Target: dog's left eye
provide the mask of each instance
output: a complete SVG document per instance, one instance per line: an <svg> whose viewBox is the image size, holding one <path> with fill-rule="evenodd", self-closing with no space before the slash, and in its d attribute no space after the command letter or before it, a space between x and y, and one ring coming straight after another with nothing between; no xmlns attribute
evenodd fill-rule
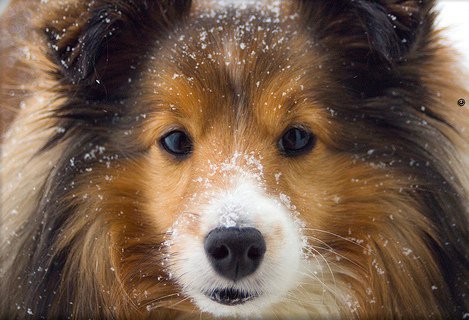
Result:
<svg viewBox="0 0 469 320"><path fill-rule="evenodd" d="M180 130L176 130L170 132L163 137L160 141L160 143L165 150L169 153L179 158L184 158L190 155L192 151L193 147L192 141L187 134Z"/></svg>
<svg viewBox="0 0 469 320"><path fill-rule="evenodd" d="M279 141L279 147L282 153L288 157L292 157L300 155L305 153L309 151L314 147L316 139L314 135L309 131L302 128L293 127L287 130L283 135Z"/></svg>

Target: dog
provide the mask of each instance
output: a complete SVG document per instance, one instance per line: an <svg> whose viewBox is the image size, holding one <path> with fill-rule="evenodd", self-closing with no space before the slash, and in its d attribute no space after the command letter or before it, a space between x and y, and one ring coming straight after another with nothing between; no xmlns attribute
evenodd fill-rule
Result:
<svg viewBox="0 0 469 320"><path fill-rule="evenodd" d="M215 1L165 0L111 0L13 1L2 17L2 192L0 318L76 318L135 319L266 318L283 319L350 318L463 318L468 310L468 144L469 112L456 101L468 97L467 76L457 67L457 57L435 26L435 1L359 0L272 0L222 4Z"/></svg>

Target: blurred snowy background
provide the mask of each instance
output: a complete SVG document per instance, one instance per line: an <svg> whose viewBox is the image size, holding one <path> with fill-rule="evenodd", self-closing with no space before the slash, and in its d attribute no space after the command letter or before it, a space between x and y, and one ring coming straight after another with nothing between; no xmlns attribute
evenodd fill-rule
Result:
<svg viewBox="0 0 469 320"><path fill-rule="evenodd" d="M449 43L453 45L463 56L465 66L469 68L469 0L440 0L437 7L440 11L440 15L438 21L439 26L446 28L445 33L444 33L448 39Z"/></svg>
<svg viewBox="0 0 469 320"><path fill-rule="evenodd" d="M463 56L464 63L469 69L469 0L439 0L437 8L441 11L441 14L438 22L441 27L447 28L445 33L450 43L452 43L454 47L458 49ZM4 10L10 0L0 0L0 14ZM244 1L242 0L228 0L231 2ZM57 0L50 0L55 1Z"/></svg>

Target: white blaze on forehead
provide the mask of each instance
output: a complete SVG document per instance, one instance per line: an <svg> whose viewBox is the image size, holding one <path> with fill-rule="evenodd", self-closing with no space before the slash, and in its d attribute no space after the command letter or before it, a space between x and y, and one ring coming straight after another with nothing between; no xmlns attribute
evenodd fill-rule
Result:
<svg viewBox="0 0 469 320"><path fill-rule="evenodd" d="M207 227L212 229L215 227L243 227L252 226L257 210L263 210L261 202L263 201L255 185L244 177L238 177L239 182L230 190L220 191L217 196L213 197L205 210L204 208L204 216L203 223L206 223Z"/></svg>
<svg viewBox="0 0 469 320"><path fill-rule="evenodd" d="M266 190L259 182L244 174L239 174L231 178L233 184L226 190L214 191L208 203L201 211L201 231L207 233L211 230L218 227L254 227L267 234L271 233L275 227L284 226L291 224L294 229L292 233L299 235L297 219L294 212L295 207L285 200L285 195L281 193L277 199L266 194Z"/></svg>

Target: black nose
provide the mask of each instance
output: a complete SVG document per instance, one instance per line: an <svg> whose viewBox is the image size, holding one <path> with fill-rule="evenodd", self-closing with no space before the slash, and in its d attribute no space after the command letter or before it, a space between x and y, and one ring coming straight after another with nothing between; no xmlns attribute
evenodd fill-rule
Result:
<svg viewBox="0 0 469 320"><path fill-rule="evenodd" d="M213 267L219 275L234 281L236 281L251 274L256 271L262 260L266 250L265 241L260 231L254 228L243 228L231 227L229 228L217 228L210 231L205 240L205 251Z"/></svg>

